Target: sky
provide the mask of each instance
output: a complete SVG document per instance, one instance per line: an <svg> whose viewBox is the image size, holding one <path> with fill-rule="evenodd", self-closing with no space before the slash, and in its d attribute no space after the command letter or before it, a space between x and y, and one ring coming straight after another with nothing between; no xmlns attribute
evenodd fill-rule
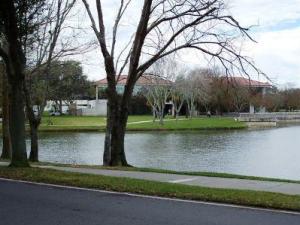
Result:
<svg viewBox="0 0 300 225"><path fill-rule="evenodd" d="M258 43L249 43L249 47L246 52L249 56L253 58L257 66L271 78L276 83L281 87L290 86L300 87L300 0L233 0L230 4L230 10L242 24L249 25L256 25L251 33L257 42Z"/></svg>
<svg viewBox="0 0 300 225"><path fill-rule="evenodd" d="M300 0L226 0L228 4L228 10L240 23L243 27L252 26L250 33L256 42L249 42L243 43L243 53L253 59L257 67L265 73L277 86L282 88L287 87L300 87ZM99 48L95 47L93 51L81 56L80 60L83 62L84 72L91 80L98 80L104 77L105 71L104 71ZM115 15L118 5L119 0L102 0L104 16L107 28L109 29L111 24L114 20ZM139 5L142 0L132 0L133 4L130 9L130 12L120 31L120 35L126 36L126 32L130 33L125 29L132 29L129 27L134 27L134 18L139 18L135 15L139 15ZM189 53L183 60L185 64L195 67L201 66L194 53ZM89 21L86 15L79 21L89 27ZM264 81L263 77L252 76L253 79ZM93 9L94 0L90 0L91 8ZM127 21L131 21L131 18L133 22L128 22L129 26L126 26ZM94 34L88 31L89 36Z"/></svg>

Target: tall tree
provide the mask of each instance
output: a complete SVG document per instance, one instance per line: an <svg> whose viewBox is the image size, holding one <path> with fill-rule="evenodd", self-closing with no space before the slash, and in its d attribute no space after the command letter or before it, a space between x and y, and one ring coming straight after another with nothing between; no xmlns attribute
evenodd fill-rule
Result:
<svg viewBox="0 0 300 225"><path fill-rule="evenodd" d="M152 76L151 78L153 82L151 85L146 86L143 94L144 94L146 98L148 103L150 104L152 108L153 118L153 122L155 122L155 118L157 117L159 118L159 122L162 126L163 125L164 113L165 109L165 105L170 95L171 84L168 81L158 77L159 76Z"/></svg>
<svg viewBox="0 0 300 225"><path fill-rule="evenodd" d="M31 83L30 79L36 75L36 71L43 71L44 75L48 73L53 58L61 57L70 53L66 50L70 47L70 39L64 37L64 40L59 43L63 48L56 52L57 42L62 29L66 29L62 25L74 4L76 0L14 0L8 1L1 3L1 16L2 20L1 29L1 55L5 62L7 70L10 70L13 75L17 63L12 63L13 67L9 65L10 57L10 50L11 46L19 56L19 67L18 71L22 71L22 80L18 85L22 84L25 98L27 116L29 120L31 139L31 150L30 159L37 162L37 129L40 123L42 114L46 100L40 101L42 105L38 107L41 110L34 111L35 106L32 94L36 96L35 89L31 88ZM70 32L70 36L74 39L76 32ZM14 11L12 15L8 15L8 9ZM10 35L10 30L14 30L11 32L14 36ZM14 96L15 88L11 95ZM18 104L20 108L24 106ZM23 81L26 76L26 82ZM21 103L24 104L23 98ZM12 77L8 74L8 78ZM23 92L18 95L23 95ZM46 96L46 94L40 96ZM17 46L15 45L17 41Z"/></svg>
<svg viewBox="0 0 300 225"><path fill-rule="evenodd" d="M197 70L193 70L189 72L184 81L184 97L187 104L188 113L188 117L191 119L194 115L196 111L196 104L197 100L201 95L203 91L201 76L199 76L199 71Z"/></svg>
<svg viewBox="0 0 300 225"><path fill-rule="evenodd" d="M176 78L175 82L173 82L170 92L171 98L173 104L175 115L176 121L178 120L179 114L183 105L185 101L185 93L184 82L185 76L184 78L185 72L182 70L178 76Z"/></svg>
<svg viewBox="0 0 300 225"><path fill-rule="evenodd" d="M11 166L28 166L25 139L25 125L24 104L23 89L25 76L26 60L20 40L20 26L18 26L17 15L16 16L17 9L14 1L5 0L7 1L1 1L0 6L0 30L1 34L0 45L0 55L4 61L9 84L9 126L12 148L12 155Z"/></svg>
<svg viewBox="0 0 300 225"><path fill-rule="evenodd" d="M235 41L236 37L244 36L249 39L252 39L247 33L248 29L241 26L231 15L227 14L225 1L221 0L148 0L140 1L141 12L129 42L124 49L116 47L118 38L117 39L118 29L122 19L130 7L131 0L121 0L120 4L113 27L111 37L107 37L102 6L102 0L96 0L97 20L93 15L87 0L82 0L84 4L91 22L92 28L98 40L104 63L108 85L107 89L108 93L108 110L105 143L103 161L105 165L116 166L120 165L124 166L128 165L125 154L124 147L124 140L126 127L128 116L128 107L136 82L144 73L150 67L158 60L173 53L186 49L197 50L205 55L210 57L218 62L225 67L226 73L230 73L232 68L244 73L245 63L251 66L254 70L258 71L249 59L240 54L240 49L236 48ZM121 96L117 94L116 87L118 79L126 67L128 78L126 83L124 92ZM117 57L116 55L116 49L123 49Z"/></svg>
<svg viewBox="0 0 300 225"><path fill-rule="evenodd" d="M147 86L142 89L142 93L145 98L147 99L147 103L151 106L153 119L153 123L154 123L158 114L157 104L158 106L158 104L156 96L155 97L154 92L152 86Z"/></svg>
<svg viewBox="0 0 300 225"><path fill-rule="evenodd" d="M232 103L234 107L235 112L239 113L243 111L247 106L249 107L250 98L250 94L249 87L243 87L239 85L231 85L230 90L230 94L232 98Z"/></svg>
<svg viewBox="0 0 300 225"><path fill-rule="evenodd" d="M67 55L73 54L77 51L79 47L73 47L72 39L76 40L76 32L64 25L69 14L75 3L75 0L39 0L29 1L22 1L26 7L23 13L19 13L20 20L25 22L21 23L24 31L22 37L22 45L26 58L26 82L24 86L24 89L27 117L29 121L30 128L31 148L29 158L32 161L38 161L38 130L42 117L48 96L49 88L49 73L52 65L52 61L59 59ZM60 38L63 29L69 36L66 35L62 38ZM42 75L41 79L37 78Z"/></svg>

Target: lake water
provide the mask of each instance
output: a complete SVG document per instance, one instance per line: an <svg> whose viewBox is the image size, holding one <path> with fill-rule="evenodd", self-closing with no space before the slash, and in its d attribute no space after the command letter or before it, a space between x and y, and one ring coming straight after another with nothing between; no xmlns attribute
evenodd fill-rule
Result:
<svg viewBox="0 0 300 225"><path fill-rule="evenodd" d="M300 126L292 126L288 127L256 130L220 131L198 132L171 132L173 133L161 132L129 133L126 136L126 152L128 162L134 166L160 168L181 171L209 171L231 173L256 176L273 177L300 180ZM44 161L64 163L85 164L93 165L102 163L104 133L40 133L40 160Z"/></svg>

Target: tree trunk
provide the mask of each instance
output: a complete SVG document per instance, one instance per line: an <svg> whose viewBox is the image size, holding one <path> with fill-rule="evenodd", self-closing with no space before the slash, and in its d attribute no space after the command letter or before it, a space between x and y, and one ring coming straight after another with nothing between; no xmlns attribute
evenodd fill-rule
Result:
<svg viewBox="0 0 300 225"><path fill-rule="evenodd" d="M188 118L191 119L192 117L192 106L189 102L188 104Z"/></svg>
<svg viewBox="0 0 300 225"><path fill-rule="evenodd" d="M128 165L125 154L124 144L125 132L126 127L126 123L125 121L125 125L123 120L125 119L125 117L124 116L120 116L124 119L120 118L120 123L116 122L113 127L111 131L111 160L110 165L113 166L128 166ZM127 121L127 117L126 116L126 122Z"/></svg>
<svg viewBox="0 0 300 225"><path fill-rule="evenodd" d="M106 129L104 145L103 161L103 165L106 166L110 166L111 156L111 132L112 124L111 119L112 115L110 113L110 103L111 102L107 101L107 112Z"/></svg>
<svg viewBox="0 0 300 225"><path fill-rule="evenodd" d="M7 41L7 48L5 53L2 53L2 57L5 62L6 72L8 78L9 86L9 129L11 140L12 151L12 155L11 166L29 166L27 159L26 145L25 140L25 125L24 104L23 87L25 76L25 71L26 59L23 51L21 45L20 41L19 28L17 22L16 9L13 1L2 1L0 10L2 20L3 19L2 23Z"/></svg>
<svg viewBox="0 0 300 225"><path fill-rule="evenodd" d="M27 88L26 84L25 86L24 84L24 92L26 107L26 111L29 122L30 128L31 147L29 159L30 161L37 162L38 160L38 128L41 122L41 118L46 104L46 100L40 105L41 109L37 111L37 116L35 113L31 99L30 92Z"/></svg>
<svg viewBox="0 0 300 225"><path fill-rule="evenodd" d="M152 106L153 122L154 123L156 119L156 110L155 106Z"/></svg>
<svg viewBox="0 0 300 225"><path fill-rule="evenodd" d="M9 124L12 147L12 157L11 166L28 166L26 147L25 138L25 119L24 110L23 87L23 82L19 80L13 80L10 84L10 109Z"/></svg>
<svg viewBox="0 0 300 225"><path fill-rule="evenodd" d="M31 149L30 153L29 160L33 162L38 162L39 158L38 160L38 123L34 122L35 123L30 123L30 131L31 145Z"/></svg>
<svg viewBox="0 0 300 225"><path fill-rule="evenodd" d="M126 159L124 147L124 142L126 127L128 116L128 111L127 107L122 107L118 100L119 99L115 99L109 98L108 101L107 122L104 148L103 161L103 166L129 166Z"/></svg>
<svg viewBox="0 0 300 225"><path fill-rule="evenodd" d="M177 110L175 110L175 115L176 123L178 121L179 113L179 111Z"/></svg>
<svg viewBox="0 0 300 225"><path fill-rule="evenodd" d="M3 139L2 137L3 142L1 158L4 159L11 159L12 151L11 140L9 130L9 104L8 87L7 78L3 70L2 85L2 102L2 133Z"/></svg>
<svg viewBox="0 0 300 225"><path fill-rule="evenodd" d="M164 108L162 108L160 112L160 116L159 120L160 118L159 123L161 125L165 124L164 123L163 118L164 120Z"/></svg>
<svg viewBox="0 0 300 225"><path fill-rule="evenodd" d="M62 106L63 108L62 104L62 100L59 100L59 112L61 116L63 112Z"/></svg>

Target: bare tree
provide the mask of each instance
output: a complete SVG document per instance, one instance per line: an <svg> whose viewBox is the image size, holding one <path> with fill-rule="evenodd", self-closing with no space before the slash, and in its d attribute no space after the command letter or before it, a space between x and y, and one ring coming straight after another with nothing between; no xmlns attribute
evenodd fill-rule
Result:
<svg viewBox="0 0 300 225"><path fill-rule="evenodd" d="M245 107L249 105L250 99L250 92L249 88L240 86L233 86L229 88L232 90L230 90L232 97L233 105L236 112L238 113L242 112L243 109L245 109Z"/></svg>
<svg viewBox="0 0 300 225"><path fill-rule="evenodd" d="M158 114L158 112L157 105L158 105L156 97L154 94L154 91L152 86L148 85L149 86L145 86L142 91L143 97L144 95L147 100L147 103L151 106L153 118L153 123L154 123Z"/></svg>
<svg viewBox="0 0 300 225"><path fill-rule="evenodd" d="M166 103L170 95L170 84L169 84L164 80L163 80L157 76L152 77L152 79L156 81L151 85L148 85L145 89L145 96L147 99L148 103L152 106L153 114L153 121L155 121L155 117L158 116L160 124L163 125L164 114L165 108Z"/></svg>
<svg viewBox="0 0 300 225"><path fill-rule="evenodd" d="M157 116L159 117L159 121L161 125L163 124L164 114L166 103L170 96L172 83L172 79L175 75L176 67L176 63L171 58L167 57L166 58L160 59L154 63L150 69L149 68L151 75L151 85L150 85L146 88L148 93L146 95L150 101L152 99L152 105L154 106L153 108L156 112Z"/></svg>
<svg viewBox="0 0 300 225"><path fill-rule="evenodd" d="M50 74L52 63L66 56L73 55L84 52L89 46L83 48L80 46L76 46L72 43L75 41L78 34L73 29L68 29L70 25L65 25L66 20L75 4L76 0L50 0L40 6L38 5L33 9L37 11L39 6L43 13L37 13L27 19L27 27L24 29L29 29L33 26L34 32L25 34L23 45L24 51L26 52L27 64L26 82L24 85L25 100L26 106L26 111L30 126L31 148L29 159L31 161L38 161L38 128L41 123L43 112L50 94L49 84ZM60 37L63 30L70 35L60 38Z"/></svg>
<svg viewBox="0 0 300 225"><path fill-rule="evenodd" d="M285 91L279 91L275 89L275 90L265 95L263 101L264 105L268 111L274 112L278 111L284 107L284 103L288 101L284 101L285 99L283 94L287 92ZM298 93L294 93L294 94L298 100L297 102L298 104L297 108L299 108L299 102L300 92L298 89Z"/></svg>
<svg viewBox="0 0 300 225"><path fill-rule="evenodd" d="M195 109L196 100L199 94L199 89L197 81L197 77L195 75L195 71L191 71L185 79L184 84L184 98L187 104L188 112L188 116L190 119L194 116L195 112L196 107Z"/></svg>
<svg viewBox="0 0 300 225"><path fill-rule="evenodd" d="M212 86L213 80L214 78L219 76L219 72L218 68L197 68L190 72L190 78L188 78L192 80L195 89L196 95L196 100L195 100L199 107L200 106L204 106L204 107L207 113L210 109L210 107L214 90Z"/></svg>
<svg viewBox="0 0 300 225"><path fill-rule="evenodd" d="M164 114L165 110L165 106L168 98L170 94L169 86L163 85L155 85L151 91L153 95L156 100L156 104L157 112L159 118L159 122L162 126L164 122L163 120L165 115Z"/></svg>
<svg viewBox="0 0 300 225"><path fill-rule="evenodd" d="M175 84L171 89L170 93L174 109L176 121L178 120L179 114L184 103L185 99L183 87L180 84L176 83Z"/></svg>
<svg viewBox="0 0 300 225"><path fill-rule="evenodd" d="M205 55L218 62L224 67L228 75L233 69L242 73L247 73L245 65L248 65L257 72L259 72L250 60L246 57L240 54L240 50L235 46L235 39L241 36L253 40L247 33L248 29L241 26L226 10L226 3L222 0L145 0L141 2L141 13L134 32L124 50L115 58L117 41L120 40L117 36L120 22L129 8L130 0L121 0L115 21L113 26L111 38L107 37L101 0L95 0L97 13L97 17L94 17L87 0L82 0L84 4L91 22L92 28L98 40L103 58L108 82L108 111L105 144L103 161L105 165L115 166L120 165L124 166L128 165L125 155L124 146L124 139L128 115L128 106L131 99L134 87L139 77L158 60L178 51L186 49L197 50ZM116 87L119 75L124 71L124 68L128 70L128 77L124 92L121 96L117 94ZM115 65L121 62L118 67Z"/></svg>
<svg viewBox="0 0 300 225"><path fill-rule="evenodd" d="M183 70L185 69L181 69L177 75L174 82L173 83L170 92L171 98L173 105L176 121L178 120L179 114L183 105L185 101L185 79L185 75L186 71Z"/></svg>
<svg viewBox="0 0 300 225"><path fill-rule="evenodd" d="M24 93L25 99L20 100L19 110L25 102L27 116L29 120L31 139L31 147L30 158L33 162L38 160L38 139L37 130L41 120L49 89L47 83L51 66L53 60L83 52L87 45L74 47L74 43L77 37L77 28L69 24L64 26L66 19L74 5L76 0L35 0L33 1L25 0L23 1L16 1L16 4L6 3L1 6L3 20L1 32L1 55L5 62L8 74L13 72L14 68L9 65L11 60L9 53L10 47L17 48L16 53L20 59L20 63L18 71L20 73L20 86L22 83L22 89L19 94L20 99ZM27 156L23 138L19 137L19 148L22 149L22 157L18 156L19 159L26 161ZM45 78L43 84L38 88L33 84L33 80L37 80L36 77L41 75ZM20 136L24 135L23 128L19 125ZM13 16L7 15L7 9L13 11ZM64 36L60 38L62 31L70 36ZM13 33L15 40L12 37L9 32ZM36 96L38 96L39 101L36 101ZM22 107L22 114L24 114ZM14 140L12 142L14 146Z"/></svg>

